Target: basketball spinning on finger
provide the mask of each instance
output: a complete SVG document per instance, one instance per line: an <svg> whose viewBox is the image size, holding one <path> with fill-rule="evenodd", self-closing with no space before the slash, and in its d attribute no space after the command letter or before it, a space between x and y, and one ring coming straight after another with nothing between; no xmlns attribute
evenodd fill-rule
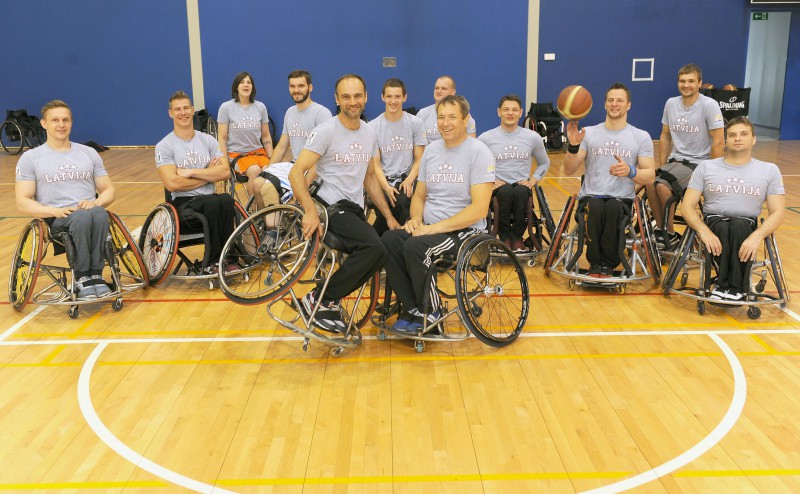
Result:
<svg viewBox="0 0 800 494"><path fill-rule="evenodd" d="M562 90L557 100L557 108L560 114L569 120L578 120L588 115L592 107L592 97L589 91L581 85L570 85Z"/></svg>

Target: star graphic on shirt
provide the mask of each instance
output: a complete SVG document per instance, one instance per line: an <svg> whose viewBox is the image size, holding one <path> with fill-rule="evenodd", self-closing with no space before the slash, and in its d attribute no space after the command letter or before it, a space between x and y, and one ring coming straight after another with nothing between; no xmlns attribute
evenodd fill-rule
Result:
<svg viewBox="0 0 800 494"><path fill-rule="evenodd" d="M401 136L398 135L391 137L390 141L393 142L398 141L402 141L405 139Z"/></svg>
<svg viewBox="0 0 800 494"><path fill-rule="evenodd" d="M242 119L243 121L248 122L252 122L254 119L254 117L249 115L245 115Z"/></svg>
<svg viewBox="0 0 800 494"><path fill-rule="evenodd" d="M450 170L454 169L453 168L453 165L445 163L438 166L439 171Z"/></svg>
<svg viewBox="0 0 800 494"><path fill-rule="evenodd" d="M75 170L77 169L75 165L68 163L67 162L66 164L59 166L59 170L62 171Z"/></svg>
<svg viewBox="0 0 800 494"><path fill-rule="evenodd" d="M361 150L363 149L363 145L359 143L351 143L349 147L350 150Z"/></svg>
<svg viewBox="0 0 800 494"><path fill-rule="evenodd" d="M515 151L519 148L517 146L511 145L507 145L509 146L504 146L503 150L507 152L511 151Z"/></svg>
<svg viewBox="0 0 800 494"><path fill-rule="evenodd" d="M299 123L294 123L293 125L292 123L292 128L296 128L299 127Z"/></svg>
<svg viewBox="0 0 800 494"><path fill-rule="evenodd" d="M606 147L612 146L617 147L621 144L620 143L613 140L609 141L608 140L605 144Z"/></svg>
<svg viewBox="0 0 800 494"><path fill-rule="evenodd" d="M745 181L742 179L737 178L733 177L735 178L730 178L726 179L726 182L729 183L734 183L743 184Z"/></svg>
<svg viewBox="0 0 800 494"><path fill-rule="evenodd" d="M686 118L678 118L677 117L676 122L680 124L684 124L688 123L688 119Z"/></svg>

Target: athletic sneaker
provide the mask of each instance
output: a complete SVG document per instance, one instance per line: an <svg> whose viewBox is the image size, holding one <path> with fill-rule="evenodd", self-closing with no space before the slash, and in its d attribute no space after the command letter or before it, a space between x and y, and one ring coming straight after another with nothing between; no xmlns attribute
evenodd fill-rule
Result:
<svg viewBox="0 0 800 494"><path fill-rule="evenodd" d="M78 299L93 299L97 298L97 293L94 286L93 281L90 276L85 276L78 279L75 284L76 295Z"/></svg>
<svg viewBox="0 0 800 494"><path fill-rule="evenodd" d="M513 245L510 237L506 237L502 239L503 243L511 250L513 251Z"/></svg>
<svg viewBox="0 0 800 494"><path fill-rule="evenodd" d="M395 323L390 327L394 331L404 333L408 332L408 328L414 316L409 312L403 311L398 317Z"/></svg>
<svg viewBox="0 0 800 494"><path fill-rule="evenodd" d="M678 248L682 240L682 236L676 232L669 232L667 241L665 246L665 250L672 251Z"/></svg>
<svg viewBox="0 0 800 494"><path fill-rule="evenodd" d="M103 297L111 293L111 288L104 282L95 285L91 288L94 288L96 295L98 298Z"/></svg>
<svg viewBox="0 0 800 494"><path fill-rule="evenodd" d="M727 298L729 289L723 289L717 285L714 285L709 296L709 300L722 300Z"/></svg>
<svg viewBox="0 0 800 494"><path fill-rule="evenodd" d="M725 300L736 301L741 301L745 299L745 294L735 289L730 289L725 292L724 297Z"/></svg>
<svg viewBox="0 0 800 494"><path fill-rule="evenodd" d="M517 252L525 252L527 251L527 247L525 245L524 241L520 238L515 238L512 242L512 251Z"/></svg>
<svg viewBox="0 0 800 494"><path fill-rule="evenodd" d="M425 322L426 316L416 309L412 309L410 312L412 316L412 319L409 323L406 331L416 334L420 331L422 331L425 326ZM438 310L427 315L428 330L424 332L426 333L430 332L436 327L431 324L442 316Z"/></svg>
<svg viewBox="0 0 800 494"><path fill-rule="evenodd" d="M323 299L320 303L318 309L311 322L315 326L320 329L328 332L337 333L345 333L345 324L341 316L341 308L338 301L328 300ZM301 304L307 316L311 314L317 302L315 298L316 297L315 290L311 290L301 299Z"/></svg>
<svg viewBox="0 0 800 494"><path fill-rule="evenodd" d="M599 278L609 278L613 276L613 269L607 266L602 266L601 265L599 274L596 276Z"/></svg>
<svg viewBox="0 0 800 494"><path fill-rule="evenodd" d="M602 266L598 265L590 265L590 267L587 274L591 277L600 277L600 273L602 268Z"/></svg>

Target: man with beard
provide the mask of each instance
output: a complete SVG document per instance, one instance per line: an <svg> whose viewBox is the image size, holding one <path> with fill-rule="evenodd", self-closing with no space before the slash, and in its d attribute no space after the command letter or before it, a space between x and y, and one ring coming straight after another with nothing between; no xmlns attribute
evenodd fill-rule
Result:
<svg viewBox="0 0 800 494"><path fill-rule="evenodd" d="M295 197L305 211L303 218L303 236L310 239L316 231L322 230L314 199L328 208L327 231L337 237L347 257L330 279L323 294L323 280L301 300L301 309L309 316L319 305L311 324L324 331L345 333L346 327L341 315L340 300L360 287L383 266L386 256L385 250L377 233L366 220L364 214L364 190L366 189L375 205L387 219L387 223L392 229L401 227L392 215L376 175L373 159L379 152L375 131L360 118L367 100L366 84L359 75L348 74L341 77L335 85L335 98L342 111L313 129L306 140L305 147L297 158L289 177ZM305 174L315 166L322 183L313 199L309 192Z"/></svg>
<svg viewBox="0 0 800 494"><path fill-rule="evenodd" d="M262 172L261 176L256 179L256 190L260 190L265 206L277 204L283 188L286 189L289 171L302 150L311 131L318 125L331 118L332 114L326 107L315 102L309 97L313 89L311 74L304 70L295 70L288 75L289 92L296 105L289 108L285 114L283 131L279 141L273 152L271 159L271 165Z"/></svg>

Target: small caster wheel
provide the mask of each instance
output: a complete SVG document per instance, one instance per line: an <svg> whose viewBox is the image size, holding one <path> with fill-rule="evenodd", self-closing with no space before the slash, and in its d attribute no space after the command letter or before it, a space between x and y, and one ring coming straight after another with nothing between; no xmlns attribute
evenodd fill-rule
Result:
<svg viewBox="0 0 800 494"><path fill-rule="evenodd" d="M747 314L750 319L758 319L761 315L761 310L759 307L755 306L750 306L748 309Z"/></svg>
<svg viewBox="0 0 800 494"><path fill-rule="evenodd" d="M249 282L250 278L250 277L249 273L245 273L243 276L243 278L245 282Z"/></svg>
<svg viewBox="0 0 800 494"><path fill-rule="evenodd" d="M310 344L310 341L307 339L306 338L302 344L302 350L305 352L307 352L309 348Z"/></svg>
<svg viewBox="0 0 800 494"><path fill-rule="evenodd" d="M378 331L377 338L380 341L385 341L387 338L386 332L382 329Z"/></svg>
<svg viewBox="0 0 800 494"><path fill-rule="evenodd" d="M574 291L575 289L576 284L575 279L572 279L572 278L568 280L567 285L567 286L570 291Z"/></svg>
<svg viewBox="0 0 800 494"><path fill-rule="evenodd" d="M75 319L77 318L79 314L79 310L78 306L71 306L68 311L68 314L71 319Z"/></svg>
<svg viewBox="0 0 800 494"><path fill-rule="evenodd" d="M482 307L478 306L477 304L473 303L471 307L471 311L474 317L478 318L481 317L483 311Z"/></svg>
<svg viewBox="0 0 800 494"><path fill-rule="evenodd" d="M697 304L697 311L699 315L703 315L705 312L705 302L703 301L698 301Z"/></svg>
<svg viewBox="0 0 800 494"><path fill-rule="evenodd" d="M330 355L334 357L338 357L343 353L344 349L343 347L339 346L335 347L333 347L330 351Z"/></svg>
<svg viewBox="0 0 800 494"><path fill-rule="evenodd" d="M681 276L680 283L680 287L683 288L687 285L688 279L688 273L684 272Z"/></svg>
<svg viewBox="0 0 800 494"><path fill-rule="evenodd" d="M424 345L425 347L424 341L419 340L415 342L415 349L417 353L422 353L424 350Z"/></svg>
<svg viewBox="0 0 800 494"><path fill-rule="evenodd" d="M527 266L530 267L535 267L536 263L536 259L534 258L532 258L527 261Z"/></svg>
<svg viewBox="0 0 800 494"><path fill-rule="evenodd" d="M112 303L112 309L115 311L120 311L123 307L123 302L122 298L116 298Z"/></svg>
<svg viewBox="0 0 800 494"><path fill-rule="evenodd" d="M626 289L626 285L622 284L620 284L616 286L616 289L617 293L621 295L625 293Z"/></svg>
<svg viewBox="0 0 800 494"><path fill-rule="evenodd" d="M213 280L209 280L209 290L214 290L214 284Z"/></svg>
<svg viewBox="0 0 800 494"><path fill-rule="evenodd" d="M757 283L755 287L755 291L758 293L762 293L764 290L766 285L766 281L767 280L763 279Z"/></svg>

